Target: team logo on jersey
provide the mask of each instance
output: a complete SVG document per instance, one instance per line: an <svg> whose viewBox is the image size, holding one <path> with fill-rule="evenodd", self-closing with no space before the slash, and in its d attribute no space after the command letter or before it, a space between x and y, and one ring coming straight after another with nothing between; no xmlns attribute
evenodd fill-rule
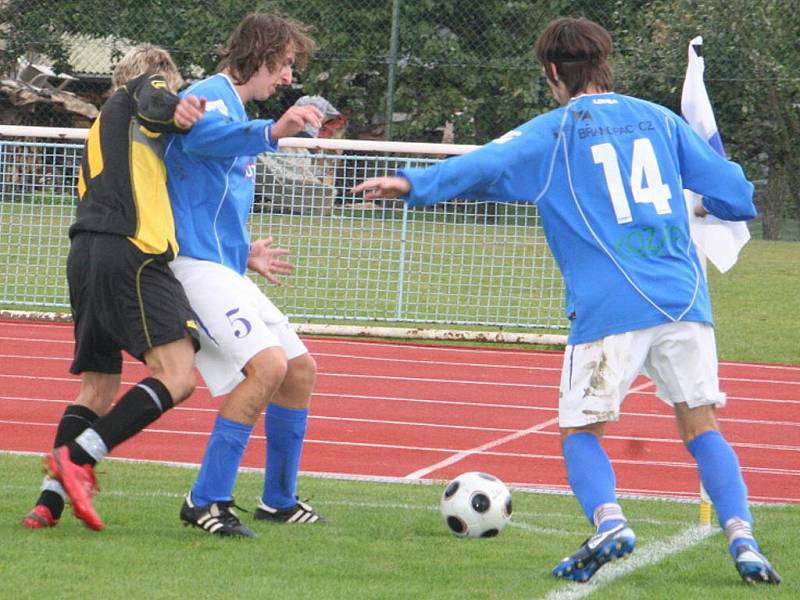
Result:
<svg viewBox="0 0 800 600"><path fill-rule="evenodd" d="M224 101L220 99L215 100L206 102L205 111L208 112L215 111L220 113L226 117L230 115L227 107Z"/></svg>
<svg viewBox="0 0 800 600"><path fill-rule="evenodd" d="M592 120L592 116L590 110L574 110L576 111L571 111L574 119L577 120L583 120L587 121Z"/></svg>
<svg viewBox="0 0 800 600"><path fill-rule="evenodd" d="M519 131L515 130L508 132L493 141L493 143L504 144L512 140L517 137L521 136L523 134Z"/></svg>

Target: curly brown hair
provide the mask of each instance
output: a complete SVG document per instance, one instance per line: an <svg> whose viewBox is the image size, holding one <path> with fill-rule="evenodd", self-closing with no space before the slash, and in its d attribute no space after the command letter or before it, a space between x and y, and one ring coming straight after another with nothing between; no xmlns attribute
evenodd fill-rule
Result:
<svg viewBox="0 0 800 600"><path fill-rule="evenodd" d="M230 36L224 46L219 50L220 62L217 68L218 72L227 69L235 83L239 85L246 84L264 63L272 71L279 67L279 63L286 49L291 47L295 54L295 65L299 70L305 68L316 44L309 34L311 27L297 20L281 15L254 12L247 15Z"/></svg>
<svg viewBox="0 0 800 600"><path fill-rule="evenodd" d="M548 64L555 64L559 76L572 96L592 84L605 91L610 91L613 85L613 69L607 60L613 49L612 39L608 31L598 24L586 18L559 18L549 23L536 41L535 52L537 59L545 68L546 77L554 83L552 74L548 68Z"/></svg>

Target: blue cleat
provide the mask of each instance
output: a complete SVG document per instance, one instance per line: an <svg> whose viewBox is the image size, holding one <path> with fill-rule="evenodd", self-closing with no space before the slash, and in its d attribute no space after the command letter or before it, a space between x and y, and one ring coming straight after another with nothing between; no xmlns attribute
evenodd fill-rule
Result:
<svg viewBox="0 0 800 600"><path fill-rule="evenodd" d="M781 582L781 577L773 567L766 557L759 552L754 546L746 543L742 543L736 547L735 565L740 575L745 582L753 584L759 583L778 584Z"/></svg>
<svg viewBox="0 0 800 600"><path fill-rule="evenodd" d="M636 538L633 530L628 527L625 522L607 531L598 533L586 540L574 554L563 559L552 571L552 575L578 582L586 582L605 564L619 558L626 557L634 551Z"/></svg>

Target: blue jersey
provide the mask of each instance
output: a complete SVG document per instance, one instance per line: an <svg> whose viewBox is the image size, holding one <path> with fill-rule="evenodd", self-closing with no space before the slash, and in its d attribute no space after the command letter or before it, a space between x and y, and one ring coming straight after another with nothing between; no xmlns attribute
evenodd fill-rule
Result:
<svg viewBox="0 0 800 600"><path fill-rule="evenodd" d="M606 336L681 320L713 323L707 285L690 235L688 210L683 193L684 187L704 196L703 204L710 213L724 220L747 220L757 215L752 199L753 187L739 166L719 155L678 116L658 105L620 94L607 93L579 96L561 108L538 117L477 150L426 169L405 169L398 173L411 181L412 189L406 200L410 206L429 205L456 197L489 200L517 201L537 204L546 238L565 281L567 317L571 320L569 344L586 343Z"/></svg>
<svg viewBox="0 0 800 600"><path fill-rule="evenodd" d="M191 135L173 136L164 156L168 174L168 190L173 209L180 255L220 263L244 274L250 246L247 224L254 197L256 155L266 151L275 151L278 145L270 140L271 120L248 119L245 108L230 79L226 75L218 74L189 86L181 95L195 95L206 99L206 113L191 130Z"/></svg>

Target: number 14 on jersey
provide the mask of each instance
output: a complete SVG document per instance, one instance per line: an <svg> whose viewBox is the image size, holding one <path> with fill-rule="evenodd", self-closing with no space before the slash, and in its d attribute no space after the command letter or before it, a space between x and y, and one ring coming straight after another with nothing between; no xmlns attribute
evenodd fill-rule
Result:
<svg viewBox="0 0 800 600"><path fill-rule="evenodd" d="M654 149L650 140L646 138L638 138L633 141L630 169L630 187L634 202L652 204L658 214L668 214L672 213L669 201L672 196L669 186L663 183L660 170ZM633 221L628 195L625 189L617 151L609 142L591 146L592 155L595 163L602 165L607 186L616 218L619 225Z"/></svg>

